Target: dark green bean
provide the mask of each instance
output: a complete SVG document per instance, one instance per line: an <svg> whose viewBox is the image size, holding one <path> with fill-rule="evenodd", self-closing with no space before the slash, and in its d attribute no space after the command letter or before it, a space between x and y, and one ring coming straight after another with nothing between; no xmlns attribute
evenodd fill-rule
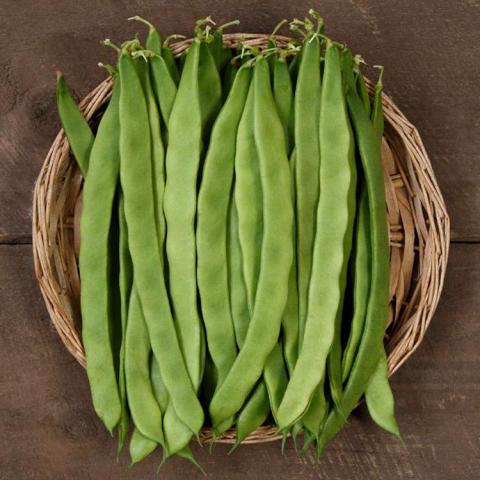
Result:
<svg viewBox="0 0 480 480"><path fill-rule="evenodd" d="M222 99L223 103L227 99L234 81L237 73L237 68L232 62L228 62L224 69L222 81Z"/></svg>
<svg viewBox="0 0 480 480"><path fill-rule="evenodd" d="M394 409L394 399L388 379L388 368L385 348L383 347L380 359L365 391L365 397L368 409L370 414L376 423L382 428L400 438L399 428L395 418ZM382 103L382 95L383 87L382 83L383 69L382 67L375 89L374 104L372 114L372 123L375 134L376 140L381 146L384 125L384 121Z"/></svg>
<svg viewBox="0 0 480 480"><path fill-rule="evenodd" d="M366 85L365 80L359 68L356 78L356 86L357 92L359 96L363 103L365 110L369 116L371 112L371 107L369 94Z"/></svg>
<svg viewBox="0 0 480 480"><path fill-rule="evenodd" d="M129 422L129 414L127 404L125 373L125 349L126 331L128 312L128 308L133 280L133 268L130 255L128 248L128 235L124 209L124 202L123 193L118 186L119 194L118 214L119 222L119 277L120 299L120 312L122 332L122 339L120 351L119 372L119 391L122 409L118 430L119 452L124 444L128 430Z"/></svg>
<svg viewBox="0 0 480 480"><path fill-rule="evenodd" d="M370 269L371 262L368 202L366 187L363 187L361 192L360 197L356 230L356 236L353 265L353 316L348 340L343 354L342 365L342 379L344 383L347 379L349 374L356 354L358 346L363 330L364 324L371 278Z"/></svg>
<svg viewBox="0 0 480 480"><path fill-rule="evenodd" d="M175 60L172 50L169 45L169 40L175 38L185 38L180 35L172 35L166 39L162 47L162 56L169 71L171 77L176 85L178 85L180 80L180 74L179 69Z"/></svg>
<svg viewBox="0 0 480 480"><path fill-rule="evenodd" d="M57 85L56 90L57 106L61 122L78 166L83 176L86 176L88 170L90 153L94 140L94 136L86 120L73 100L62 73L57 72Z"/></svg>

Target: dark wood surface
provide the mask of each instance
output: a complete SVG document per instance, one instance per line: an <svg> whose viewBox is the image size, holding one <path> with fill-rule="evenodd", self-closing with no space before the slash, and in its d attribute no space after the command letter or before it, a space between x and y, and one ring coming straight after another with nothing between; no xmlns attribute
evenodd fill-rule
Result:
<svg viewBox="0 0 480 480"><path fill-rule="evenodd" d="M364 408L360 408L317 465L311 455L299 460L290 444L282 457L278 443L242 447L233 455L227 457L227 447L218 445L210 455L206 449L196 448L197 456L211 479L462 479L480 478L480 325L480 199L479 134L480 102L478 93L480 2L476 0L377 1L365 0L308 2L207 0L203 2L175 1L86 1L78 2L26 0L3 2L0 23L0 424L0 480L55 479L153 479L160 458L154 457L128 470L126 454L116 461L115 442L104 430L92 411L85 372L67 353L53 329L34 278L31 249L31 200L33 185L45 155L59 127L54 98L55 70L62 69L78 97L82 97L105 76L95 63L114 60L111 52L98 45L101 38L121 40L143 28L124 19L138 13L154 21L166 35L175 32L188 34L195 19L211 14L220 21L240 18L242 31L269 32L279 19L303 15L313 5L325 16L328 32L362 54L368 62L386 65L385 88L421 133L452 218L451 255L443 297L422 346L393 379L399 421L404 438L404 446L372 425ZM178 459L163 465L160 479L204 478L192 466Z"/></svg>

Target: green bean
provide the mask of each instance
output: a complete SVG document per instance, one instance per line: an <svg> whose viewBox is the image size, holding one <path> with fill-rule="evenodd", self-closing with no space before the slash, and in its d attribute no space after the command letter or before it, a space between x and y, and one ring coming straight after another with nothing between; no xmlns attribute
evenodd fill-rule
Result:
<svg viewBox="0 0 480 480"><path fill-rule="evenodd" d="M383 346L380 359L374 372L367 386L365 393L365 397L368 409L374 421L382 428L400 438L399 428L395 418L394 409L394 399L388 379L388 370L387 359L384 346ZM381 145L383 132L384 122L382 104L382 92L383 88L382 83L383 67L375 88L374 105L372 113L372 123L376 139L379 145Z"/></svg>
<svg viewBox="0 0 480 480"><path fill-rule="evenodd" d="M389 264L388 225L386 215L386 206L383 173L381 161L380 146L378 130L374 128L361 100L354 89L349 88L347 92L347 102L354 129L364 173L370 210L370 242L372 255L371 266L371 281L364 330L342 400L342 411L346 413L351 412L364 392L382 354L384 333L388 314ZM326 444L341 428L346 419L337 412L331 412L317 444L317 455L322 452Z"/></svg>
<svg viewBox="0 0 480 480"><path fill-rule="evenodd" d="M383 74L383 67L376 66L380 69L379 77L375 87L373 110L372 109L371 116L372 124L376 140L380 147L381 148L382 139L384 127L384 119L382 102L383 82L382 84ZM370 113L367 109L367 113L370 114Z"/></svg>
<svg viewBox="0 0 480 480"><path fill-rule="evenodd" d="M132 17L127 20L135 20L143 23L148 26L148 33L145 45L147 49L159 55L161 54L162 42L161 36L158 31L152 23L145 19L137 15Z"/></svg>
<svg viewBox="0 0 480 480"><path fill-rule="evenodd" d="M122 449L128 431L129 421L129 414L127 404L126 386L125 377L125 349L126 331L128 312L128 307L130 300L130 294L133 281L133 268L129 251L127 237L128 235L124 209L124 202L123 193L118 186L119 194L118 210L119 226L119 277L120 299L120 312L122 332L122 340L120 349L119 372L119 378L118 380L121 405L121 415L118 429L119 451Z"/></svg>
<svg viewBox="0 0 480 480"><path fill-rule="evenodd" d="M185 38L181 35L172 35L166 39L163 45L161 54L169 71L171 77L176 85L178 85L180 80L180 74L179 69L175 60L172 50L169 45L169 40L175 38Z"/></svg>
<svg viewBox="0 0 480 480"><path fill-rule="evenodd" d="M315 218L319 196L320 148L318 135L321 98L320 53L321 44L317 35L305 41L299 68L295 94L295 144L296 152L295 175L296 201L296 248L299 300L299 334L298 346L300 351L303 340L308 302L308 290L312 268L313 250L315 234Z"/></svg>
<svg viewBox="0 0 480 480"><path fill-rule="evenodd" d="M153 440L145 436L135 427L130 442L130 455L132 460L132 464L139 462L155 450L158 444ZM158 363L154 356L151 356L150 361L150 377L154 395L161 413L166 411L169 400L169 396L162 379ZM164 459L168 455L167 448L164 448ZM166 442L165 443L165 447L167 447Z"/></svg>
<svg viewBox="0 0 480 480"><path fill-rule="evenodd" d="M279 407L288 383L288 378L282 353L282 347L280 343L277 343L267 358L264 370L264 381L267 388L271 411L275 421L276 421L277 413Z"/></svg>
<svg viewBox="0 0 480 480"><path fill-rule="evenodd" d="M370 115L371 111L370 99L367 87L366 86L365 80L359 68L356 78L356 86L357 92L359 96L363 103L365 109L368 115Z"/></svg>
<svg viewBox="0 0 480 480"><path fill-rule="evenodd" d="M385 351L383 351L380 358L367 386L365 393L365 399L370 414L375 423L385 430L401 439L399 428L394 413L394 399L388 379L388 366Z"/></svg>
<svg viewBox="0 0 480 480"><path fill-rule="evenodd" d="M242 409L236 421L236 440L234 446L231 451L237 448L240 443L252 432L266 421L270 412L269 396L264 382L260 380L260 383L254 388L253 392L245 405Z"/></svg>
<svg viewBox="0 0 480 480"><path fill-rule="evenodd" d="M250 320L250 313L248 308L247 293L242 268L242 260L241 249L238 234L238 218L234 198L234 188L232 188L229 213L228 248L229 284L231 311L238 348L241 349L245 341ZM265 421L270 412L270 407L268 393L262 378L255 387L247 402L242 408L236 421L236 441L232 451L253 431ZM237 155L240 150L240 135L237 139Z"/></svg>
<svg viewBox="0 0 480 480"><path fill-rule="evenodd" d="M292 235L293 213L291 198L289 169L282 126L277 114L270 83L268 64L264 58L258 57L254 69L254 83L255 87L254 110L255 139L258 149L263 196L264 232L261 249L261 266L253 314L244 344L226 379L216 392L210 406L210 414L214 427L217 431L220 424L238 411L261 374L267 358L278 339L282 316L286 301L289 275L293 257Z"/></svg>
<svg viewBox="0 0 480 480"><path fill-rule="evenodd" d="M231 59L232 57L231 49L223 44L223 32L225 28L235 25L237 25L240 23L238 20L234 20L218 27L215 31L211 36L211 40L208 44L211 53L214 60L219 73L223 72L225 67Z"/></svg>
<svg viewBox="0 0 480 480"><path fill-rule="evenodd" d="M203 148L202 137L208 130L208 125L212 120L218 107L221 95L220 80L212 58L206 44L195 41L190 48L169 122L169 146L166 159L167 180L165 190L164 209L167 222L167 234L166 245L169 270L171 299L187 369L195 389L198 389L202 375L203 335L197 304L196 256L195 233L194 227L196 207L198 171Z"/></svg>
<svg viewBox="0 0 480 480"><path fill-rule="evenodd" d="M154 394L150 378L150 356L151 346L147 328L143 316L138 291L134 285L130 299L125 346L125 368L128 402L133 420L136 427L143 435L163 445L165 444L162 423L162 414Z"/></svg>
<svg viewBox="0 0 480 480"><path fill-rule="evenodd" d="M114 83L113 96L99 126L97 136L91 150L90 163L90 174L85 181L83 195L83 212L81 220L81 246L79 262L81 282L82 337L87 361L87 371L95 410L110 432L118 422L122 411L120 400L110 336L111 322L109 283L109 239L113 205L118 178L119 161L118 140L118 103L120 92L120 84L117 79Z"/></svg>
<svg viewBox="0 0 480 480"><path fill-rule="evenodd" d="M125 52L120 57L119 67L122 86L120 100L120 177L125 199L125 211L128 229L128 238L134 269L136 283L154 354L159 362L163 380L170 394L178 416L194 433L198 432L203 423L203 412L196 395L182 356L171 313L163 275L162 263L159 253L155 220L154 192L143 186L152 184L152 174L150 150L151 143L148 125L148 111L141 84L132 61ZM159 316L163 321L158 321Z"/></svg>
<svg viewBox="0 0 480 480"><path fill-rule="evenodd" d="M129 451L132 465L139 462L147 457L151 453L155 450L157 446L157 442L143 435L138 429L134 429L134 430L130 439L129 447Z"/></svg>
<svg viewBox="0 0 480 480"><path fill-rule="evenodd" d="M146 95L149 118L149 122L152 144L152 167L155 207L156 226L159 252L163 267L163 260L165 237L165 220L163 212L165 184L165 175L164 152L160 133L161 129L160 120L148 73L148 65L140 58L137 68ZM164 431L166 447L164 450L164 458L166 458L171 454L178 453L184 449L192 437L192 433L189 429L178 417L174 409L174 404L167 399L164 403ZM157 90L160 98L167 96L171 96L174 92L162 89ZM168 71L164 71L164 77L169 77L170 75ZM170 117L166 117L167 123ZM170 115L167 110L166 115Z"/></svg>
<svg viewBox="0 0 480 480"><path fill-rule="evenodd" d="M341 409L341 398L343 394L342 373L342 353L341 332L344 301L344 293L347 280L348 266L348 260L345 261L341 272L340 281L342 287L342 291L340 299L340 307L337 312L334 336L330 352L328 358L328 375L330 391L331 396L336 408ZM352 176L352 180L347 197L348 211L352 213L348 218L343 244L344 256L346 259L350 258L354 225L356 205L356 183L357 179L356 164L353 154L349 159L349 169ZM353 61L351 54L349 50L343 50L341 58L342 67L341 65L342 72L347 78L347 83L350 82L352 88L355 88L353 74L351 65ZM343 72L347 69L347 73Z"/></svg>
<svg viewBox="0 0 480 480"><path fill-rule="evenodd" d="M254 137L254 106L255 84L251 82L243 115L239 125L235 163L235 202L238 219L238 236L241 248L242 268L247 295L247 303L250 314L253 310L260 266L260 259L263 223L262 214L262 188L259 169L258 153Z"/></svg>
<svg viewBox="0 0 480 480"><path fill-rule="evenodd" d="M291 131L293 111L293 92L290 74L286 60L282 56L271 57L274 58L273 69L273 92L275 101L280 119L284 128L287 148L287 152L290 153L292 146L293 138L291 138Z"/></svg>
<svg viewBox="0 0 480 480"><path fill-rule="evenodd" d="M316 439L320 433L323 423L325 420L329 409L329 405L324 392L325 377L323 377L315 390L309 407L305 414L301 420L302 423L311 434L312 439Z"/></svg>
<svg viewBox="0 0 480 480"><path fill-rule="evenodd" d="M198 200L196 237L197 249L197 278L208 347L218 375L218 384L221 385L236 357L237 352L228 292L228 277L226 247L227 221L230 193L234 170L236 134L249 88L251 68L243 65L238 72L231 91L213 127L208 151L206 155Z"/></svg>
<svg viewBox="0 0 480 480"><path fill-rule="evenodd" d="M177 93L177 87L164 59L159 56L154 56L149 59L151 79L152 84L155 95L162 117L164 124L167 126Z"/></svg>
<svg viewBox="0 0 480 480"><path fill-rule="evenodd" d="M242 257L239 236L239 230L238 215L234 199L236 187L235 183L231 193L228 217L227 248L228 257L227 260L228 264L229 286L231 315L235 332L236 342L239 350L242 346L247 333L250 319L250 313L248 307L247 292L242 267ZM239 145L237 140L237 156L239 151Z"/></svg>
<svg viewBox="0 0 480 480"><path fill-rule="evenodd" d="M165 180L164 163L164 151L160 133L161 129L160 118L150 80L149 71L149 65L141 58L134 63L142 85L147 105L151 143L151 164L154 181L152 185L153 189L156 232L160 257L162 265L163 248L165 233L165 222L163 214L163 197ZM143 349L143 363L139 362L134 367L144 366L139 373L134 370L130 375L130 383L133 384L134 393L129 395L136 399L137 420L134 418L135 425L143 434L163 445L167 455L166 444L161 424L162 408L156 404L157 400L152 391L152 386L148 377L149 368L148 361L148 356L150 352L150 342L144 340ZM149 420L143 416L149 407L154 413L154 417L160 418L160 424L149 427ZM140 441L135 451L138 458L142 450L139 446L143 446L145 455L150 452L152 446L148 442ZM134 314L141 317L135 320L145 329L145 322L141 309L137 304ZM150 428L155 428L159 431L156 436L149 435L146 430L139 422L143 422ZM133 357L139 356L142 351L142 344L138 345L131 346L134 350ZM139 304L138 294L135 294L136 298L131 301ZM143 394L138 400L138 392ZM131 406L133 416L135 408ZM129 335L135 338L135 333ZM133 439L139 439L138 434ZM143 404L148 401L147 407ZM166 404L163 411L165 412Z"/></svg>
<svg viewBox="0 0 480 480"><path fill-rule="evenodd" d="M298 420L306 412L314 392L325 372L326 360L334 338L335 324L344 287L341 276L346 262L344 244L351 215L349 197L355 177L350 168L354 152L352 136L346 108L341 76L339 52L334 44L327 41L326 60L320 107L320 155L322 160L320 167L320 197L316 219L317 225L308 300L307 317L303 342L297 362L277 415L280 429L286 429Z"/></svg>
<svg viewBox="0 0 480 480"><path fill-rule="evenodd" d="M359 209L356 228L356 238L353 265L354 274L353 283L353 316L348 340L343 354L342 365L342 381L346 382L352 366L363 330L364 324L371 278L370 277L370 264L371 262L368 202L366 187L363 187L360 194Z"/></svg>
<svg viewBox="0 0 480 480"><path fill-rule="evenodd" d="M62 73L57 72L57 83L56 90L57 106L61 122L78 166L84 178L88 172L90 152L94 141L94 136L86 120L73 100Z"/></svg>
<svg viewBox="0 0 480 480"><path fill-rule="evenodd" d="M237 73L237 68L232 62L228 62L224 69L222 81L222 102L224 103L226 99L227 99L231 89Z"/></svg>
<svg viewBox="0 0 480 480"><path fill-rule="evenodd" d="M292 232L294 249L294 257L289 277L288 293L286 307L282 319L282 342L285 360L289 376L292 375L298 356L298 300L297 277L296 240L296 226L294 221ZM294 173L296 166L296 152L297 151L293 150L290 159L292 202L295 210L296 193Z"/></svg>

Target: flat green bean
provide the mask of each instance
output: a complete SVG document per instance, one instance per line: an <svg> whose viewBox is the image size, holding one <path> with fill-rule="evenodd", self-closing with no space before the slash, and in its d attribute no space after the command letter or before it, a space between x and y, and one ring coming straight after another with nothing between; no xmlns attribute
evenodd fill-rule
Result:
<svg viewBox="0 0 480 480"><path fill-rule="evenodd" d="M254 110L255 140L258 149L263 196L264 230L261 250L261 264L258 285L252 317L244 344L226 379L216 392L210 404L210 414L215 430L224 421L232 416L239 410L261 374L268 356L278 340L282 316L286 301L288 288L288 280L293 257L292 233L293 221L293 209L291 199L290 176L283 129L277 113L270 84L270 75L267 61L259 56L254 67L254 83L255 87Z"/></svg>
<svg viewBox="0 0 480 480"><path fill-rule="evenodd" d="M247 66L242 66L236 77L230 93L213 127L209 147L204 164L203 175L198 198L196 240L197 250L197 278L203 317L209 351L216 368L218 385L222 385L237 355L235 336L229 303L226 238L230 193L234 171L235 145L238 126L245 104L250 82L251 68Z"/></svg>
<svg viewBox="0 0 480 480"><path fill-rule="evenodd" d="M299 335L298 347L300 350L303 341L308 303L308 289L310 282L315 234L315 219L319 198L320 178L320 149L318 133L319 127L319 116L321 101L320 52L320 39L316 36L305 41L300 62L295 92L295 124L294 128L296 156L295 166L296 210L296 248L299 307Z"/></svg>
<svg viewBox="0 0 480 480"><path fill-rule="evenodd" d="M169 121L169 146L166 158L167 180L165 190L164 209L167 226L166 246L169 272L170 296L183 353L189 374L195 389L198 389L201 379L204 354L203 333L197 303L195 220L197 201L197 183L201 157L203 149L203 138L217 110L221 95L220 80L206 43L195 41L189 49L184 69L175 101Z"/></svg>
<svg viewBox="0 0 480 480"><path fill-rule="evenodd" d="M57 106L61 122L78 166L84 178L88 170L90 153L94 140L94 136L86 120L75 103L66 84L63 74L57 71L57 83L56 90Z"/></svg>
<svg viewBox="0 0 480 480"><path fill-rule="evenodd" d="M285 58L278 56L274 57L273 70L273 93L279 116L284 129L287 148L287 152L290 153L292 147L293 139L291 136L291 128L294 104L293 91L289 69Z"/></svg>
<svg viewBox="0 0 480 480"><path fill-rule="evenodd" d="M349 202L351 189L355 179L350 167L354 152L352 135L346 108L342 82L338 49L333 43L327 43L326 59L320 106L320 155L322 160L320 166L320 189L321 193L316 218L317 225L308 300L307 315L304 338L297 362L277 415L280 429L286 429L299 420L306 411L311 401L315 389L324 375L327 359L334 337L336 320L345 285L342 281L342 274L346 261L344 244L348 229L349 220L352 214Z"/></svg>
<svg viewBox="0 0 480 480"><path fill-rule="evenodd" d="M342 381L346 382L354 360L363 331L371 278L370 277L370 265L371 261L368 201L366 188L364 186L360 194L359 209L356 228L356 235L353 265L353 315L348 340L343 354L342 365Z"/></svg>
<svg viewBox="0 0 480 480"><path fill-rule="evenodd" d="M133 268L130 255L128 248L128 235L124 209L124 202L123 193L119 185L118 215L119 223L119 278L120 300L120 312L122 332L122 340L120 350L119 371L118 380L121 405L121 415L118 429L119 451L121 450L125 442L129 424L129 414L127 404L126 386L125 377L125 349L126 331L128 312L128 307L130 300L130 295L133 282Z"/></svg>
<svg viewBox="0 0 480 480"><path fill-rule="evenodd" d="M242 268L247 294L247 302L250 314L253 310L260 266L260 260L263 224L262 207L262 188L259 168L258 153L254 137L254 107L255 85L251 82L243 115L239 125L235 163L235 203L238 220L238 236L241 248Z"/></svg>
<svg viewBox="0 0 480 480"><path fill-rule="evenodd" d="M143 315L138 292L134 286L130 297L125 348L125 371L128 402L133 421L136 427L143 435L164 446L164 437L162 425L162 414L156 398L154 394L150 377L150 356L151 346L148 332Z"/></svg>
<svg viewBox="0 0 480 480"><path fill-rule="evenodd" d="M119 68L122 87L120 98L120 177L125 200L125 212L128 229L128 239L133 263L135 279L151 341L153 351L159 362L162 376L179 418L196 434L203 424L203 412L185 366L171 313L163 275L162 262L159 252L156 228L153 190L143 187L152 183L151 144L148 122L148 109L134 65L128 54L124 53L120 56ZM163 321L158 321L159 316Z"/></svg>
<svg viewBox="0 0 480 480"><path fill-rule="evenodd" d="M347 102L354 129L361 160L364 172L370 211L370 241L372 255L371 266L371 283L367 306L364 330L342 400L342 411L348 414L356 405L367 387L369 381L376 368L383 351L383 340L388 312L389 264L388 225L386 215L386 206L383 173L378 131L373 127L365 108L355 89L350 88L347 92ZM321 454L326 444L341 428L345 421L345 417L334 411L330 413L317 444L317 455Z"/></svg>

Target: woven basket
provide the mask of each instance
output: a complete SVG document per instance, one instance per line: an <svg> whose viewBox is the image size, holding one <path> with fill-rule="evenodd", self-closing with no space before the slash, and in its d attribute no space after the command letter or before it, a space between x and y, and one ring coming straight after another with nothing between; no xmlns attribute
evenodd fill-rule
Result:
<svg viewBox="0 0 480 480"><path fill-rule="evenodd" d="M428 157L418 133L388 96L384 94L382 99L385 117L385 130L382 151L389 226L390 252L390 293L389 324L385 339L390 376L402 365L422 341L439 299L443 284L449 248L449 218ZM81 365L85 367L85 358L81 338L81 320L79 303L80 287L78 267L79 235L79 222L81 211L82 178L71 155L65 134L61 129L50 149L36 183L33 204L33 252L36 275L48 310L54 325L67 349ZM92 124L96 123L111 95L111 80L107 79L94 89L80 104L81 111ZM268 36L257 34L224 34L225 42L234 48L240 41L252 45L267 45ZM245 443L265 442L279 438L274 426L262 426L249 436ZM186 40L172 45L174 53L179 56L192 41ZM235 440L235 430L230 430L219 440L230 444ZM212 431L206 427L202 432L202 439L206 441L212 438ZM280 44L288 41L288 37L277 37ZM369 91L373 91L372 84L368 82Z"/></svg>

